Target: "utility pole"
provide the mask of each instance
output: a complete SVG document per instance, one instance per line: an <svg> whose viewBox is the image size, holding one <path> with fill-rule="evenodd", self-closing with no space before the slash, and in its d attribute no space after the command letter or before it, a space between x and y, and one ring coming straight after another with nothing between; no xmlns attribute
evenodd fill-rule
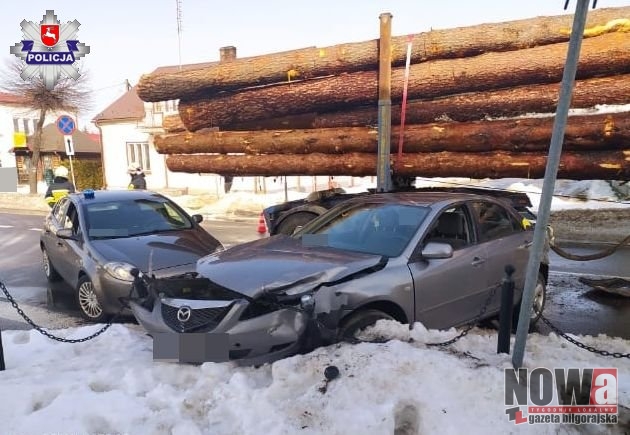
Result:
<svg viewBox="0 0 630 435"><path fill-rule="evenodd" d="M390 191L392 186L391 179L390 161L391 141L391 25L392 13L383 13L379 16L380 22L379 57L378 108L378 149L377 172L377 192L383 192Z"/></svg>
<svg viewBox="0 0 630 435"><path fill-rule="evenodd" d="M543 184L542 194L538 211L532 246L526 271L525 287L522 298L515 341L512 361L514 368L522 367L527 336L529 331L531 310L533 306L534 293L536 285L545 242L550 210L561 154L567 119L570 106L579 57L590 0L578 0L572 28L554 123ZM565 10L568 4L568 0L566 0Z"/></svg>

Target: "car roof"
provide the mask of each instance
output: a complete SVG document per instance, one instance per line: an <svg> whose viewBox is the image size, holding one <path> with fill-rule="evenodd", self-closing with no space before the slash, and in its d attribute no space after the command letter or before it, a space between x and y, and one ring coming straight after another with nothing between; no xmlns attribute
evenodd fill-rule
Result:
<svg viewBox="0 0 630 435"><path fill-rule="evenodd" d="M91 191L87 191L77 192L69 195L72 199L79 203L85 204L94 203L100 203L124 200L131 201L141 199L148 199L153 198L166 199L163 195L155 192L143 190L97 190ZM93 192L93 198L92 196L90 192Z"/></svg>
<svg viewBox="0 0 630 435"><path fill-rule="evenodd" d="M419 206L429 206L441 203L448 203L469 200L481 200L494 202L498 199L488 196L468 193L450 192L385 192L381 193L376 193L371 195L358 197L348 201L363 203L390 203L405 204ZM499 201L500 203L508 205L505 201Z"/></svg>

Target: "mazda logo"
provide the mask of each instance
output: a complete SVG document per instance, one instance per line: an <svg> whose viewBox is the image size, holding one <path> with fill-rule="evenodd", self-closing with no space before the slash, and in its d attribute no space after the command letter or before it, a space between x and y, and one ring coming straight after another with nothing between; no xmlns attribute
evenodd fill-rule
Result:
<svg viewBox="0 0 630 435"><path fill-rule="evenodd" d="M186 306L181 306L177 312L177 319L182 323L186 322L190 319L192 311L190 307Z"/></svg>

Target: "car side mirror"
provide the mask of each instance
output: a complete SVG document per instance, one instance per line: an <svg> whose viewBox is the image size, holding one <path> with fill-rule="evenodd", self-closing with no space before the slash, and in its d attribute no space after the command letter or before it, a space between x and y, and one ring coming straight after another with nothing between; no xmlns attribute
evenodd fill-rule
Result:
<svg viewBox="0 0 630 435"><path fill-rule="evenodd" d="M55 235L61 239L64 239L78 241L79 237L75 234L74 234L72 229L68 228L61 228L56 231Z"/></svg>
<svg viewBox="0 0 630 435"><path fill-rule="evenodd" d="M203 220L203 216L200 214L193 214L192 217L193 221L197 223L201 223Z"/></svg>
<svg viewBox="0 0 630 435"><path fill-rule="evenodd" d="M426 259L440 259L451 258L453 254L453 249L451 245L447 243L429 242L424 248L421 253L422 257Z"/></svg>

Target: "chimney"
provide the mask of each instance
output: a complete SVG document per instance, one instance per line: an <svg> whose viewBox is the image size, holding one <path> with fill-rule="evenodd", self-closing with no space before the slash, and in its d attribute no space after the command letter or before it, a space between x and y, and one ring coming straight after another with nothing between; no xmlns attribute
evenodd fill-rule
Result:
<svg viewBox="0 0 630 435"><path fill-rule="evenodd" d="M218 50L220 50L220 62L223 62L232 60L236 59L236 47L232 46L225 46L227 47L222 47Z"/></svg>

